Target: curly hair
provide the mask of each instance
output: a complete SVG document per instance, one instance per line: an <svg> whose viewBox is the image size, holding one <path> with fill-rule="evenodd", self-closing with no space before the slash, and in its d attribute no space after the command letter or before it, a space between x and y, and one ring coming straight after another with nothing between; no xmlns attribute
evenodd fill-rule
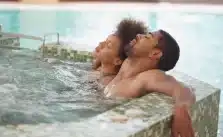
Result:
<svg viewBox="0 0 223 137"><path fill-rule="evenodd" d="M120 39L121 40L121 44L120 48L119 53L120 58L123 60L127 58L127 56L124 51L125 47L128 46L128 45L131 41L132 40L136 37L137 34L146 34L148 33L148 29L144 23L145 22L135 20L135 19L130 18L126 18L124 19L118 24L116 28L117 28L116 32L115 33Z"/></svg>

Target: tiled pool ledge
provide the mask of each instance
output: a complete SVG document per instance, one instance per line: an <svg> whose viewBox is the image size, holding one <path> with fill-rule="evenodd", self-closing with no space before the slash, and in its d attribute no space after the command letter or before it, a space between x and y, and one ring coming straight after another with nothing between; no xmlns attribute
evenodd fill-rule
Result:
<svg viewBox="0 0 223 137"><path fill-rule="evenodd" d="M161 94L152 93L137 99L135 99L130 101L104 113L100 114L85 121L78 123L59 123L49 124L29 125L7 126L0 126L0 132L1 136L10 137L20 136L25 137L58 137L56 136L65 137L134 137L170 137L170 120L172 113L173 102L171 98ZM217 137L218 121L219 104L220 96L220 90L208 84L202 82L198 80L179 72L173 71L169 73L179 80L187 85L191 86L195 89L196 99L197 99L196 104L193 105L191 112L193 123L196 133L196 137ZM116 119L120 122L114 121Z"/></svg>

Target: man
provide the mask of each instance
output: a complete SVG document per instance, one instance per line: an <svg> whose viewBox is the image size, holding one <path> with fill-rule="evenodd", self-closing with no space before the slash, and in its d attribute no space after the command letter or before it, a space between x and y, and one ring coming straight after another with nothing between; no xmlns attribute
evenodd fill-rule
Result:
<svg viewBox="0 0 223 137"><path fill-rule="evenodd" d="M98 70L93 72L94 74L93 78L94 77L98 78L99 76L97 75L100 75L99 83L103 85L106 85L115 77L119 70L124 59L126 59L126 56L124 52L124 47L128 44L129 44L132 39L135 38L138 33L145 34L147 33L147 28L142 22L131 19L123 19L117 26L117 31L113 34L109 35L107 39L99 44L98 48L97 46L93 54L93 56L95 59L93 63L93 69Z"/></svg>
<svg viewBox="0 0 223 137"><path fill-rule="evenodd" d="M192 128L191 119L188 110L195 101L195 97L188 87L181 84L172 77L165 74L165 71L171 70L175 65L179 58L179 47L177 43L172 36L163 30L158 30L160 31L153 32L146 35L137 35L136 39L132 40L126 50L128 57L123 63L118 74L116 76L107 86L104 91L107 96L112 97L116 97L118 96L128 98L138 97L153 91L163 93L167 95L172 96L175 101L175 108L173 113L174 115L172 125L172 133L173 137L178 137L179 134L182 137L194 137L194 133Z"/></svg>

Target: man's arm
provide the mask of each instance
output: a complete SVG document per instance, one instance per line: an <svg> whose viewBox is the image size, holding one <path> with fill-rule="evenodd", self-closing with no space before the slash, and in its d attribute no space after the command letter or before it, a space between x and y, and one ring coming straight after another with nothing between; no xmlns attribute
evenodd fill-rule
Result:
<svg viewBox="0 0 223 137"><path fill-rule="evenodd" d="M188 107L192 105L195 101L195 96L194 94L189 87L187 87L179 82L173 77L165 74L164 72L157 70L153 70L148 72L147 73L144 77L143 75L144 87L144 89L149 92L153 91L162 93L167 95L173 97L174 101L175 101L175 105L182 105L184 104L188 106Z"/></svg>
<svg viewBox="0 0 223 137"><path fill-rule="evenodd" d="M142 76L144 85L144 89L148 91L153 91L163 93L172 97L175 101L175 106L173 111L172 126L171 130L172 132L172 137L179 137L177 136L186 137L195 137L195 136L190 115L189 114L189 108L195 101L195 96L191 89L185 86L179 82L174 78L171 76L166 75L164 72L156 70L152 71L148 71L144 78L143 74Z"/></svg>

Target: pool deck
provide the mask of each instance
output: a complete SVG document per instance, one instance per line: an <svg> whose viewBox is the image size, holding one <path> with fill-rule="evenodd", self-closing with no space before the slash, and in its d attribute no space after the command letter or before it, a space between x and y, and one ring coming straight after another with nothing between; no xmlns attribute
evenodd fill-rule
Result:
<svg viewBox="0 0 223 137"><path fill-rule="evenodd" d="M18 125L14 126L10 125L4 126L0 126L0 135L6 137L13 137L17 136L28 137L30 136L35 137L56 137L58 136L69 137L73 136L78 137L116 137L114 136L123 137L170 137L170 122L172 114L173 102L171 98L161 94L152 93L138 99L134 99L115 108L106 112L86 120L79 123L57 123L49 124L27 125ZM196 104L193 105L191 109L191 113L193 124L195 131L196 137L217 137L218 123L219 104L220 98L220 89L215 88L212 86L179 72L173 71L169 73L188 86L189 85L194 89L196 97Z"/></svg>

